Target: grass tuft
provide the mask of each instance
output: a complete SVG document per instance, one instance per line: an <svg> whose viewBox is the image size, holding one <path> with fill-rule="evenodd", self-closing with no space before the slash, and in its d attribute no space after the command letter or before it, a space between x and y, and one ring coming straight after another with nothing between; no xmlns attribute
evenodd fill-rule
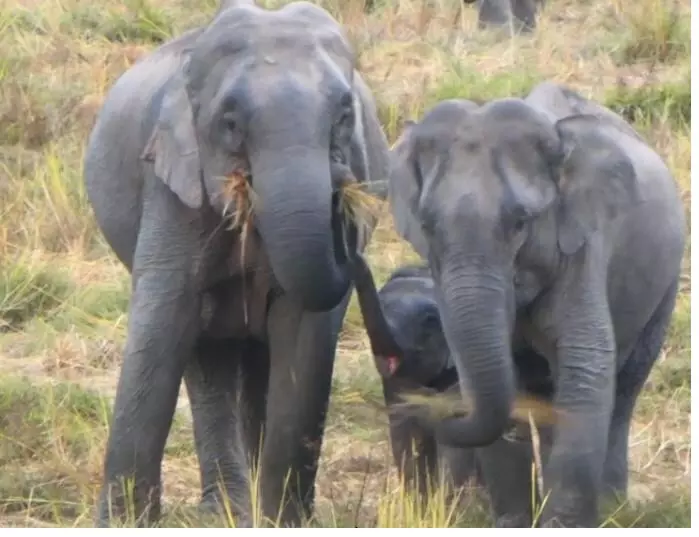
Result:
<svg viewBox="0 0 699 537"><path fill-rule="evenodd" d="M626 86L619 86L610 91L605 100L605 105L630 121L642 124L650 122L666 122L678 129L689 129L691 118L691 95L689 74L681 81L655 86L644 86L636 88L630 88Z"/></svg>
<svg viewBox="0 0 699 537"><path fill-rule="evenodd" d="M641 0L628 4L624 9L628 10L623 14L622 18L627 28L627 34L625 42L618 53L620 61L627 64L639 61L649 61L662 63L674 61L687 56L690 50L690 19L682 8L683 0Z"/></svg>
<svg viewBox="0 0 699 537"><path fill-rule="evenodd" d="M141 42L159 44L170 38L173 34L173 22L171 16L164 10L158 9L148 0L129 0L116 7L108 7L105 14L105 8L96 4L83 6L79 9L65 12L61 22L61 29L66 32L76 32L82 37L89 40L102 37L109 41L118 43Z"/></svg>

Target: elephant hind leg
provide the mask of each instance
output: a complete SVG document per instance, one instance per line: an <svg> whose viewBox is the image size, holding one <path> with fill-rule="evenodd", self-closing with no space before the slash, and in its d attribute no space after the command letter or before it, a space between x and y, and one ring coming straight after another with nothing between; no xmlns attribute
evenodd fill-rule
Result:
<svg viewBox="0 0 699 537"><path fill-rule="evenodd" d="M679 282L675 280L671 285L641 333L637 342L625 364L617 374L615 400L610 429L607 453L604 469L604 481L605 493L615 497L625 497L628 484L628 442L633 411L638 396L660 354L674 309Z"/></svg>
<svg viewBox="0 0 699 537"><path fill-rule="evenodd" d="M190 401L196 449L199 461L202 492L201 507L207 511L232 512L237 519L235 525L248 524L250 513L250 494L247 462L243 451L239 430L238 389L240 378L240 363L245 347L234 340L217 340L201 338L198 342L194 358L189 363L185 372L185 381Z"/></svg>

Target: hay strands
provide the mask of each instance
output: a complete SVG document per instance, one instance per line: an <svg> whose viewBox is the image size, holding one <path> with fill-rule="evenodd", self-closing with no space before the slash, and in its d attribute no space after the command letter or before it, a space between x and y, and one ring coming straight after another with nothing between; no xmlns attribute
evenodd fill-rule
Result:
<svg viewBox="0 0 699 537"><path fill-rule="evenodd" d="M249 180L249 174L245 168L237 166L230 175L222 177L222 194L225 201L223 212L224 219L230 220L227 230L240 230L240 256L239 260L242 271L244 323L248 326L248 311L245 266L245 257L247 250L247 241L250 229L256 197Z"/></svg>
<svg viewBox="0 0 699 537"><path fill-rule="evenodd" d="M437 420L460 415L465 415L473 408L472 404L465 402L460 394L448 394L443 393L430 395L416 394L406 394L402 396L403 402L399 405L414 406L420 406L426 408L433 419ZM537 423L553 425L560 419L560 412L550 403L535 397L522 394L518 394L514 403L511 418L521 423L530 424L530 420L534 419Z"/></svg>

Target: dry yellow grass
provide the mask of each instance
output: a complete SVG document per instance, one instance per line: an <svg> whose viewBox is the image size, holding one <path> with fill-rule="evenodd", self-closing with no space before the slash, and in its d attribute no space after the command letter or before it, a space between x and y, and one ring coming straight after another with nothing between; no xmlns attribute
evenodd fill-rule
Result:
<svg viewBox="0 0 699 537"><path fill-rule="evenodd" d="M127 276L98 233L82 186L81 165L84 142L107 89L130 64L167 37L206 20L215 8L214 0L129 0L122 5L81 0L0 0L0 233L0 526L89 526L101 471L110 398L114 391L124 333L129 286ZM363 13L363 0L326 0L321 2L345 25L359 55L362 70L377 99L385 131L393 143L404 119L417 119L426 106L455 95L480 100L525 92L537 80L554 79L633 115L639 128L669 164L690 210L689 50L689 0L550 0L533 36L511 38L494 31L477 31L475 11L458 0L377 0L373 13ZM430 527L489 524L479 495L469 492L457 503L435 500L427 513L419 513L412 498L400 493L389 454L387 431L378 382L355 302L351 304L338 352L330 414L318 480L317 525L332 526ZM632 505L605 520L607 525L688 526L690 485L690 291L688 246L682 288L665 350L638 404L631 441ZM189 511L198 498L198 474L184 389L179 414L170 436L164 466L166 523L180 525L203 523ZM367 254L380 284L392 270L417 256L392 231L389 217L384 214Z"/></svg>

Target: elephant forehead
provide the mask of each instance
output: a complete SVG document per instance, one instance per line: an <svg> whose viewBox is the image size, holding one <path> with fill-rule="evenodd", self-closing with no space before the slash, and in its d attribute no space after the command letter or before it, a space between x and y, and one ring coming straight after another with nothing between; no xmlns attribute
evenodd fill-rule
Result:
<svg viewBox="0 0 699 537"><path fill-rule="evenodd" d="M353 64L353 53L339 26L331 19L322 21L302 15L294 10L269 11L255 7L243 6L227 10L214 20L197 39L192 54L202 61L213 63L224 57L251 54L284 64L294 59L307 62L319 57L318 51L322 50L346 64L348 70Z"/></svg>
<svg viewBox="0 0 699 537"><path fill-rule="evenodd" d="M388 321L397 332L407 335L414 335L419 328L420 324L430 315L439 316L437 306L435 301L429 297L422 294L414 293L404 293L406 294L396 295L387 300L384 304Z"/></svg>
<svg viewBox="0 0 699 537"><path fill-rule="evenodd" d="M349 90L349 85L343 83L338 85L337 80L325 73L313 72L280 72L271 73L267 76L260 76L265 70L254 70L245 79L245 92L250 122L265 126L274 125L279 134L284 127L292 130L304 125L308 126L316 125L313 130L324 128L325 122L315 123L317 118L330 113L333 107L340 99L344 90Z"/></svg>

